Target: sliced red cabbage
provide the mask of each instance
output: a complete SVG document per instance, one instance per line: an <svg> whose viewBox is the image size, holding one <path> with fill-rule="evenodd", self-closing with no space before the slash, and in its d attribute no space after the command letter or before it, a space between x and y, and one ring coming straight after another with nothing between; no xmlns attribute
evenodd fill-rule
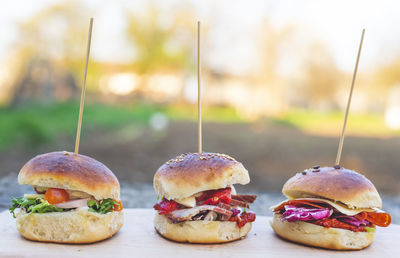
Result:
<svg viewBox="0 0 400 258"><path fill-rule="evenodd" d="M353 216L337 216L336 219L342 222L355 226L359 227L360 226L366 226L370 224L371 223L367 220L360 220L356 218Z"/></svg>
<svg viewBox="0 0 400 258"><path fill-rule="evenodd" d="M241 214L241 210L234 208L231 210L233 212L232 217L234 217L238 215L240 212Z"/></svg>
<svg viewBox="0 0 400 258"><path fill-rule="evenodd" d="M283 221L287 220L288 222L303 221L318 220L322 219L327 218L331 215L332 211L329 209L324 209L296 207L294 206L286 205L285 208L286 211L283 214L283 216L282 221Z"/></svg>

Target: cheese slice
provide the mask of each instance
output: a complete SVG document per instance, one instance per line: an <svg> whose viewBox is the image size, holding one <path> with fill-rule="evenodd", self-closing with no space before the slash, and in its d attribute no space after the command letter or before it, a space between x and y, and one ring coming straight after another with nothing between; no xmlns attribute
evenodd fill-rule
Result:
<svg viewBox="0 0 400 258"><path fill-rule="evenodd" d="M349 216L353 216L359 213L364 211L367 212L376 212L380 209L374 208L376 209L371 208L351 209L346 206L342 204L336 203L329 200L317 198L297 198L292 200L301 200L314 201L318 201L327 203L338 210L340 212L344 214ZM282 204L288 201L289 200L286 200L274 206L270 207L271 210L273 210Z"/></svg>
<svg viewBox="0 0 400 258"><path fill-rule="evenodd" d="M184 205L184 206L192 208L196 206L196 200L194 195L191 196L183 199L176 199L174 200L180 204Z"/></svg>
<svg viewBox="0 0 400 258"><path fill-rule="evenodd" d="M233 185L228 186L231 188L231 194L233 195L237 195L236 189L235 189Z"/></svg>

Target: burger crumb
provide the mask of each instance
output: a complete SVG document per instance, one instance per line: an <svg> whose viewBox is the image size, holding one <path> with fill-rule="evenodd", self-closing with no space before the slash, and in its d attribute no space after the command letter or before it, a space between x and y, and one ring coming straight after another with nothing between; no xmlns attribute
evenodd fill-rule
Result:
<svg viewBox="0 0 400 258"><path fill-rule="evenodd" d="M306 175L308 173L305 171L300 172L303 174L301 175Z"/></svg>

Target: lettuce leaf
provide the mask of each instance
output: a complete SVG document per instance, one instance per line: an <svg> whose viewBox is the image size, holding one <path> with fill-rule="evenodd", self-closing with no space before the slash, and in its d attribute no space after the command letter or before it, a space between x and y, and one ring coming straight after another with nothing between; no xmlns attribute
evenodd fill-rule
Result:
<svg viewBox="0 0 400 258"><path fill-rule="evenodd" d="M88 201L89 211L94 212L100 213L101 214L105 214L113 210L114 209L114 205L119 205L119 203L114 200L110 198L106 199L104 199L100 201L90 200Z"/></svg>
<svg viewBox="0 0 400 258"><path fill-rule="evenodd" d="M25 210L28 214L33 213L40 213L55 212L59 212L63 211L63 209L55 207L42 198L30 198L20 197L18 198L14 198L11 205L9 209L11 214L12 213L14 218L16 218L15 214L14 212L16 208L20 208Z"/></svg>
<svg viewBox="0 0 400 258"><path fill-rule="evenodd" d="M374 228L368 227L364 227L367 232L374 232L377 230Z"/></svg>

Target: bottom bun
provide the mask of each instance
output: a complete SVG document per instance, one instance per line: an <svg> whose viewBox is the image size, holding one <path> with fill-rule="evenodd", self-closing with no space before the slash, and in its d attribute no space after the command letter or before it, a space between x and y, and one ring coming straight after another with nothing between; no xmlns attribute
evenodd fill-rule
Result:
<svg viewBox="0 0 400 258"><path fill-rule="evenodd" d="M223 243L241 239L245 237L251 229L251 223L248 223L240 229L235 222L225 221L187 221L174 224L166 217L162 215L156 214L154 220L154 226L159 234L168 239L179 242L200 243L204 244Z"/></svg>
<svg viewBox="0 0 400 258"><path fill-rule="evenodd" d="M348 230L336 228L328 228L310 223L299 221L295 222L281 221L283 215L279 214L275 214L271 225L276 234L285 239L307 245L324 248L338 250L360 250L370 245L374 238L374 232L355 232Z"/></svg>
<svg viewBox="0 0 400 258"><path fill-rule="evenodd" d="M55 212L39 214L37 213L28 214L23 211L18 212L16 221L17 229L24 238L36 241L63 243L74 243L78 244L83 243L91 243L103 240L111 237L123 226L123 211L116 211L105 214L99 214L94 212L90 212L87 208L80 208L82 209L64 212Z"/></svg>

